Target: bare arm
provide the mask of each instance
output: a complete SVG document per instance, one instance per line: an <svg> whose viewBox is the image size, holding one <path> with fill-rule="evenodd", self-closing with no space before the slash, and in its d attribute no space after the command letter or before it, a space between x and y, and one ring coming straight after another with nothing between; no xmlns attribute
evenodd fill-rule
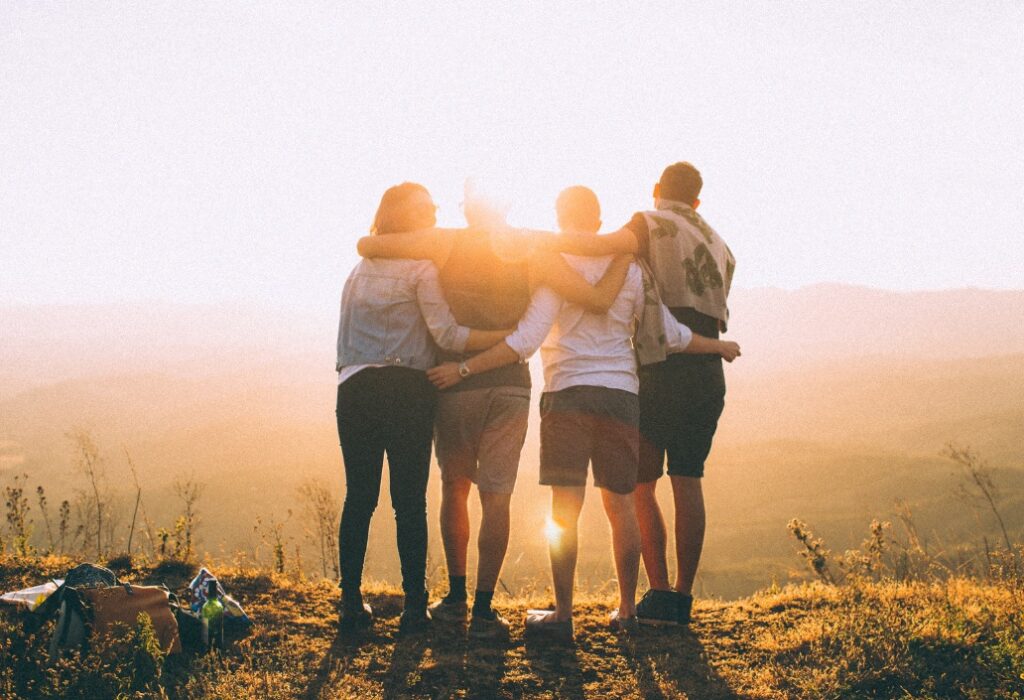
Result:
<svg viewBox="0 0 1024 700"><path fill-rule="evenodd" d="M484 350L502 342L505 338L513 332L513 329L491 330L485 330L471 329L465 347L465 351L477 351Z"/></svg>
<svg viewBox="0 0 1024 700"><path fill-rule="evenodd" d="M739 343L731 341L724 341L710 338L694 333L693 332L691 342L680 352L688 354L715 354L719 355L726 361L730 363L741 355Z"/></svg>
<svg viewBox="0 0 1024 700"><path fill-rule="evenodd" d="M592 256L635 254L639 251L637 235L627 227L623 228L611 233L599 235L571 234L562 233L558 235L546 236L541 237L542 245L548 249L577 255Z"/></svg>
<svg viewBox="0 0 1024 700"><path fill-rule="evenodd" d="M444 265L452 248L454 235L459 229L444 229L436 228L413 232L366 236L360 238L357 244L357 250L360 256L370 258L399 258L431 260L439 267Z"/></svg>
<svg viewBox="0 0 1024 700"><path fill-rule="evenodd" d="M560 254L544 251L540 251L531 256L530 269L531 281L534 286L548 286L564 300L578 304L590 312L602 314L607 312L617 297L625 281L631 260L629 256L619 256L611 264L597 285L591 285L578 273L570 267Z"/></svg>

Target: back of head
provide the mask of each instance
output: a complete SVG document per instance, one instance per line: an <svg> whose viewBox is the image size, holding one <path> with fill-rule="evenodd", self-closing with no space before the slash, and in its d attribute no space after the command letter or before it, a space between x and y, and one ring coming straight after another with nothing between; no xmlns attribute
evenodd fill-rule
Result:
<svg viewBox="0 0 1024 700"><path fill-rule="evenodd" d="M485 181L478 178L468 178L465 182L464 187L463 210L469 228L501 228L505 226L507 216L511 207L507 192L499 183L491 181Z"/></svg>
<svg viewBox="0 0 1024 700"><path fill-rule="evenodd" d="M386 190L382 197L370 230L371 234L384 234L409 231L433 227L436 223L435 208L428 190L421 184L410 182L403 182Z"/></svg>
<svg viewBox="0 0 1024 700"><path fill-rule="evenodd" d="M601 228L601 215L600 204L595 193L587 187L581 186L573 186L563 190L559 195L556 202L556 210L559 228L563 231L577 231L595 233Z"/></svg>
<svg viewBox="0 0 1024 700"><path fill-rule="evenodd" d="M660 198L691 204L699 198L703 183L700 172L689 162L679 162L667 167L664 171L659 182Z"/></svg>

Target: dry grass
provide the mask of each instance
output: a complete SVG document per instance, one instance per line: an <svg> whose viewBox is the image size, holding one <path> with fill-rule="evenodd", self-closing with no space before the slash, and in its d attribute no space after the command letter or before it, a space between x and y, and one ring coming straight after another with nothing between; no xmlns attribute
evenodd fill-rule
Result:
<svg viewBox="0 0 1024 700"><path fill-rule="evenodd" d="M940 698L1024 698L1024 601L1020 590L959 580L928 584L864 583L836 588L815 584L769 591L732 603L698 602L690 632L645 630L637 639L619 639L605 627L611 600L605 595L582 594L578 608L576 645L560 648L523 642L522 611L550 603L544 593L517 600L499 597L496 606L513 621L513 640L506 646L482 646L467 640L464 628L438 626L427 636L399 638L396 629L402 598L386 586L369 586L367 598L379 616L373 630L356 643L337 636L337 589L325 582L302 582L256 570L222 569L218 574L258 624L251 636L235 642L221 660L187 656L169 659L160 677L138 678L127 697L224 698L372 698L376 697L457 698ZM126 672L97 657L47 671L41 661L45 633L26 637L13 617L0 617L0 697L79 697L98 688L125 688L103 676ZM33 562L0 561L0 586L8 590L66 570L68 561L49 559ZM172 569L136 571L135 580L162 580L173 587L184 582Z"/></svg>

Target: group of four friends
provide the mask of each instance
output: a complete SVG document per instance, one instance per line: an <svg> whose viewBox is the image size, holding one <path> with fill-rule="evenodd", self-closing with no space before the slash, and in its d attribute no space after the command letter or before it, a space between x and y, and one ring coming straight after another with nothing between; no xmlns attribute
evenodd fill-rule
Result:
<svg viewBox="0 0 1024 700"><path fill-rule="evenodd" d="M510 624L491 604L509 540L511 499L527 429L531 383L527 359L540 348L545 384L541 399L540 483L552 488L550 553L556 609L527 613L526 632L571 639L578 522L590 465L610 523L620 603L608 622L615 631L633 633L640 623L684 625L690 621L693 585L704 540L705 517L701 478L725 399L723 362L740 355L739 345L718 339L728 321L727 301L735 264L731 250L697 212L703 178L686 162L667 167L654 189L654 209L635 214L623 229L601 236L600 202L591 190L578 186L564 190L555 203L560 233L517 230L505 223L506 210L468 189L463 205L467 228L436 229L436 206L423 186L405 182L384 192L369 235L358 242L363 259L348 276L342 296L337 359L337 423L345 471L346 491L339 536L342 631L355 631L372 625L372 609L362 600L361 583L370 522L378 500L386 453L405 600L399 626L402 633L424 630L434 619L469 620L471 637L507 637ZM448 594L431 605L426 591L427 521L426 494L433 444L443 481L440 522L449 580ZM674 496L677 570L674 582L668 578L666 526L655 493L666 464ZM470 608L467 592L468 502L475 483L481 505L475 594ZM638 603L636 593L641 557L651 587Z"/></svg>

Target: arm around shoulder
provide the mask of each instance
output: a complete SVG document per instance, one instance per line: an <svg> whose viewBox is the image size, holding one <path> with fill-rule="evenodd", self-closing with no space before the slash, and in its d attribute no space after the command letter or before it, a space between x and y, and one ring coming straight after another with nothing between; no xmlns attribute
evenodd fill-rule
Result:
<svg viewBox="0 0 1024 700"><path fill-rule="evenodd" d="M631 256L617 256L596 285L592 285L573 269L568 264L560 254L545 252L537 252L531 259L531 276L537 285L545 285L567 301L581 305L589 312L598 313L606 313L617 297L625 281L631 261Z"/></svg>
<svg viewBox="0 0 1024 700"><path fill-rule="evenodd" d="M359 239L357 243L357 251L361 257L376 258L399 258L431 260L440 266L446 261L454 239L454 232L458 229L428 229L420 231L366 236Z"/></svg>

